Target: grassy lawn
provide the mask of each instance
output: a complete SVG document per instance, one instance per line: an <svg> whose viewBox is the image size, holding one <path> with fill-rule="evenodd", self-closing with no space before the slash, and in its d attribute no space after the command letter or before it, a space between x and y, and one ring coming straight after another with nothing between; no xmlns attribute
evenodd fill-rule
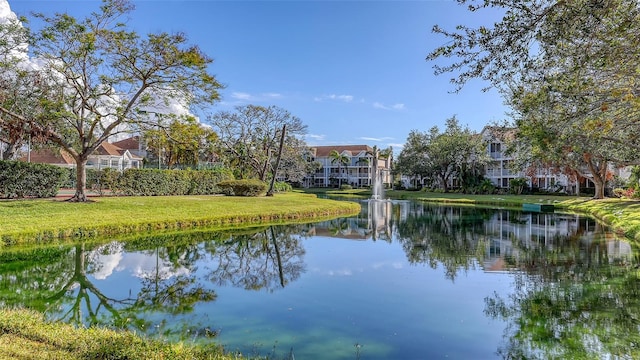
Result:
<svg viewBox="0 0 640 360"><path fill-rule="evenodd" d="M170 344L158 341L145 340L130 332L116 331L96 328L84 329L79 329L67 324L45 322L41 314L33 311L23 310L0 310L0 359L31 359L35 360L46 359L64 360L79 359L124 359L133 360L164 359L188 360L197 359L242 359L241 355L225 354L219 346L191 346L183 344Z"/></svg>
<svg viewBox="0 0 640 360"><path fill-rule="evenodd" d="M320 199L311 194L287 193L268 197L183 196L161 197L110 197L96 198L94 202L84 203L71 203L51 199L12 201L0 201L0 236L4 244L40 243L60 239L94 238L148 231L184 229L198 227L218 227L299 221L357 214L361 207L354 203Z"/></svg>

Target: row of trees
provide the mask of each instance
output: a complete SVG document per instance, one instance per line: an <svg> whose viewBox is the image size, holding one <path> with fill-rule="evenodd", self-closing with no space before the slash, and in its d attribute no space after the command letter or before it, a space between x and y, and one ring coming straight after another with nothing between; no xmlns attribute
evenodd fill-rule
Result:
<svg viewBox="0 0 640 360"><path fill-rule="evenodd" d="M483 140L468 128L460 125L458 119L454 116L446 121L446 127L442 133L437 126L432 127L427 133L416 130L411 131L394 167L394 171L410 177L428 181L434 185L438 185L447 192L452 179L458 179L462 190L466 192L480 185L485 165L491 160L486 150Z"/></svg>
<svg viewBox="0 0 640 360"><path fill-rule="evenodd" d="M640 157L640 121L640 88L640 2L636 0L579 0L569 1L547 0L489 0L479 3L468 0L457 0L474 13L491 8L501 10L505 15L491 26L472 27L460 25L452 32L435 25L433 31L448 38L446 44L436 48L427 56L427 60L449 59L446 66L435 65L435 74L456 73L451 80L459 91L470 79L481 78L500 91L513 110L513 125L517 128L519 152L522 162L540 162L564 170L566 174L587 177L595 183L596 198L604 198L604 187L610 175L607 170L611 167L638 164Z"/></svg>
<svg viewBox="0 0 640 360"><path fill-rule="evenodd" d="M36 147L43 146L65 151L73 157L77 165L76 191L72 201L86 201L86 165L88 158L100 144L119 134L141 134L150 154L154 154L159 164L169 167L197 165L201 162L221 162L236 169L236 177L266 179L274 176L275 155L279 152L287 180L298 181L304 176L306 163L302 157L304 144L300 137L307 130L300 120L285 110L275 107L245 106L236 108L236 112L220 112L208 117L213 128L200 124L192 114L204 111L219 100L219 90L224 88L208 70L213 60L197 46L189 43L185 34L160 32L143 36L129 29L123 20L135 7L127 0L103 0L99 10L80 20L64 13L54 15L34 14L44 25L35 32L23 26L26 19L0 19L0 142L5 143L2 159L12 158L27 139ZM278 146L280 137L286 140L280 152ZM286 127L286 137L281 136Z"/></svg>

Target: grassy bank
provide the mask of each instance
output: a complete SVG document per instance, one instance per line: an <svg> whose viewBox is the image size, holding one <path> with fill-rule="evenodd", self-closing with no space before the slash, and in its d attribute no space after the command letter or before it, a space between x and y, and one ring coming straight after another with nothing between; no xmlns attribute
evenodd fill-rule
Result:
<svg viewBox="0 0 640 360"><path fill-rule="evenodd" d="M33 311L23 310L0 310L0 359L54 359L58 360L77 359L122 359L135 360L164 359L188 360L203 359L239 359L243 357L233 354L224 354L222 348L215 346L204 347L181 344L173 344L143 339L130 332L115 331L95 328L85 329L79 329L67 324L45 322L41 314Z"/></svg>
<svg viewBox="0 0 640 360"><path fill-rule="evenodd" d="M286 193L268 197L183 196L165 197L113 197L97 198L95 202L83 203L70 203L58 200L46 199L42 200L0 201L0 236L4 245L17 244L40 243L60 239L94 238L148 231L184 229L199 227L219 227L234 224L251 225L327 218L358 213L360 209L358 204L322 199L318 199L314 194Z"/></svg>

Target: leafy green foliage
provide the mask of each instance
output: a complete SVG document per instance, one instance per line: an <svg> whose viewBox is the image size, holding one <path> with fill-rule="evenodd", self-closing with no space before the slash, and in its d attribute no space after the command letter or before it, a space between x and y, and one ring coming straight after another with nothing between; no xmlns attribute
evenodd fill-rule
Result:
<svg viewBox="0 0 640 360"><path fill-rule="evenodd" d="M263 195L267 190L268 185L264 182L259 180L251 179L243 179L239 180L230 180L224 181L219 183L218 186L226 191L231 195L238 196L249 196L253 197Z"/></svg>
<svg viewBox="0 0 640 360"><path fill-rule="evenodd" d="M28 163L20 161L0 161L0 197L7 198L17 198L34 197L38 198L51 197L55 196L66 180L67 173L65 169L56 166L44 164Z"/></svg>
<svg viewBox="0 0 640 360"><path fill-rule="evenodd" d="M467 127L461 126L455 116L447 120L445 130L441 133L438 127L431 128L429 132L422 133L416 130L412 131L407 139L407 143L400 154L396 167L396 171L423 178L442 188L446 193L449 189L449 185L453 177L458 177L464 180L465 187L469 187L481 180L481 169L489 160L484 142Z"/></svg>
<svg viewBox="0 0 640 360"><path fill-rule="evenodd" d="M187 37L181 33L159 33L142 36L127 27L124 20L134 8L132 3L126 0L103 0L99 10L80 20L64 12L49 16L42 14L33 15L44 23L42 29L28 39L29 51L41 60L42 68L30 70L21 78L25 80L15 104L24 106L8 108L0 106L0 112L12 119L33 137L46 139L48 143L66 151L77 162L76 191L72 201L86 201L86 164L89 156L105 141L118 132L135 130L158 124L159 118L146 115L141 111L150 108L167 108L170 103L178 103L183 106L208 106L219 98L218 90L223 86L209 72L208 66L213 62L196 46L188 44Z"/></svg>
<svg viewBox="0 0 640 360"><path fill-rule="evenodd" d="M289 183L281 181L277 181L279 182L275 182L274 187L274 191L277 192L291 192L293 189L291 185Z"/></svg>
<svg viewBox="0 0 640 360"><path fill-rule="evenodd" d="M458 73L452 80L458 90L472 78L482 78L500 90L514 111L515 122L518 129L517 150L529 158L524 161L555 167L574 180L578 177L590 178L595 184L595 198L603 198L605 185L610 179L609 167L636 164L640 154L640 127L637 121L640 111L640 103L636 89L640 74L637 70L640 63L640 8L636 0L581 0L567 1L489 0L477 3L469 0L459 0L459 4L469 4L471 13L493 8L504 12L502 19L490 25L474 27L459 25L454 32L435 26L433 31L448 37L451 41L433 50L426 59L452 58L453 62L443 66L436 64L436 73Z"/></svg>
<svg viewBox="0 0 640 360"><path fill-rule="evenodd" d="M213 162L215 156L215 149L217 142L217 134L211 129L197 122L195 118L187 116L179 117L173 117L168 125L160 124L156 127L149 128L143 132L143 137L148 147L148 151L160 162L163 167L170 168L176 168L195 167L202 163L209 163Z"/></svg>
<svg viewBox="0 0 640 360"><path fill-rule="evenodd" d="M514 194L519 195L523 193L527 187L527 179L525 178L515 178L509 180L510 191Z"/></svg>

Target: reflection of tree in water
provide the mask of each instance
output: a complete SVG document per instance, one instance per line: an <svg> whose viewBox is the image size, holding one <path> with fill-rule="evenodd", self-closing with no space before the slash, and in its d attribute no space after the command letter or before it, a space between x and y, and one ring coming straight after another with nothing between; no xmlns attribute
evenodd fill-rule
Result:
<svg viewBox="0 0 640 360"><path fill-rule="evenodd" d="M84 244L66 247L53 247L22 252L2 252L0 259L11 261L12 267L0 268L0 279L6 280L1 294L4 305L30 307L46 313L54 319L80 325L102 325L118 327L134 327L144 331L152 330L151 322L143 318L146 312L162 312L172 314L182 314L190 312L196 303L215 300L215 292L200 285L193 273L196 260L202 256L198 251L197 243L186 243L175 238L164 238L177 241L173 246L157 246L151 250L139 250L145 256L154 256L156 260L156 269L138 274L141 281L138 295L109 296L88 275L110 273L113 266L122 258L123 244L115 242L90 248ZM161 244L163 240L144 238L127 243L130 252L154 244Z"/></svg>
<svg viewBox="0 0 640 360"><path fill-rule="evenodd" d="M301 274L305 269L303 258L305 252L300 239L304 227L296 226L272 226L253 233L232 236L229 240L223 243L210 242L206 244L206 248L213 258L212 269L207 278L215 284L224 286L229 285L250 290L259 290L264 289L272 291L298 279Z"/></svg>
<svg viewBox="0 0 640 360"><path fill-rule="evenodd" d="M576 241L565 241L561 247L550 250L540 248L525 254L519 260L520 268L525 270L515 275L517 280L515 292L507 300L497 295L486 299L486 313L495 318L505 320L508 324L505 330L505 344L498 351L504 359L569 359L640 358L640 278L637 267L638 260L609 253L609 245L605 242L593 244Z"/></svg>
<svg viewBox="0 0 640 360"><path fill-rule="evenodd" d="M399 219L397 239L402 245L410 262L415 264L424 263L435 269L440 263L445 269L447 278L454 279L459 271L473 268L484 254L484 224L496 210L461 207L451 207L433 206L428 204L412 203L407 215Z"/></svg>

